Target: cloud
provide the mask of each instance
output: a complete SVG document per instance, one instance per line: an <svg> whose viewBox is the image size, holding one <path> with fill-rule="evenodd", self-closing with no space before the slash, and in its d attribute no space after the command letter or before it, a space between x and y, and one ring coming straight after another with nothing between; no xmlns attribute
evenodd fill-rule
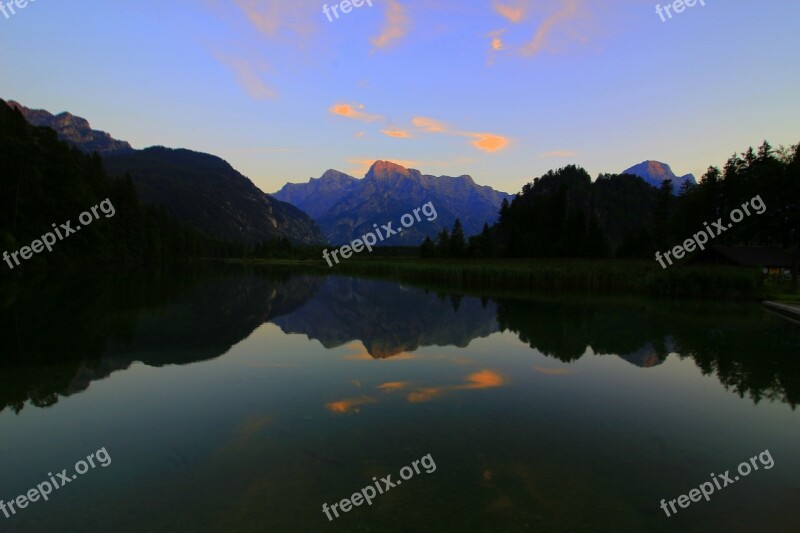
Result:
<svg viewBox="0 0 800 533"><path fill-rule="evenodd" d="M372 44L377 48L385 48L393 42L405 36L410 30L411 22L404 7L396 0L388 0L386 11L386 23L379 36L371 40Z"/></svg>
<svg viewBox="0 0 800 533"><path fill-rule="evenodd" d="M380 385L376 388L389 392L401 390L408 387L409 383L407 382L388 382Z"/></svg>
<svg viewBox="0 0 800 533"><path fill-rule="evenodd" d="M502 16L514 24L521 22L527 13L527 2L523 1L518 1L513 4L505 4L495 1L494 4L494 9Z"/></svg>
<svg viewBox="0 0 800 533"><path fill-rule="evenodd" d="M363 111L365 106L361 104L352 105L348 104L334 104L329 110L330 113L365 122L372 122L382 120L382 116L378 115L369 114Z"/></svg>
<svg viewBox="0 0 800 533"><path fill-rule="evenodd" d="M465 384L436 387L430 387L421 389L411 393L407 396L407 400L412 403L426 402L446 392L458 390L489 389L502 386L506 383L504 378L499 374L490 370L483 370L469 375L465 380Z"/></svg>
<svg viewBox="0 0 800 533"><path fill-rule="evenodd" d="M501 37L505 30L500 30L489 33L487 36L492 40L490 45L493 51L500 51L506 49Z"/></svg>
<svg viewBox="0 0 800 533"><path fill-rule="evenodd" d="M444 133L447 131L447 127L443 123L433 119L424 117L414 117L412 120L412 124L416 127L422 129L427 132L432 133Z"/></svg>
<svg viewBox="0 0 800 533"><path fill-rule="evenodd" d="M423 117L414 117L411 124L425 132L447 135L470 137L474 139L472 146L480 150L491 153L504 149L509 143L509 139L503 136L491 133L487 133L460 131L451 129L442 122L431 118Z"/></svg>
<svg viewBox="0 0 800 533"><path fill-rule="evenodd" d="M578 13L578 0L562 0L560 9L551 15L540 24L532 40L521 49L522 55L534 55L540 51L547 43L551 32L558 23L574 18Z"/></svg>
<svg viewBox="0 0 800 533"><path fill-rule="evenodd" d="M328 410L335 414L344 414L354 412L359 412L361 405L376 403L376 400L367 396L345 399L338 401L327 403L325 406Z"/></svg>
<svg viewBox="0 0 800 533"><path fill-rule="evenodd" d="M317 4L309 1L261 0L234 0L235 4L239 7L251 24L263 35L270 38L277 38L282 29L301 36L306 36L315 30L318 21L308 16L309 7Z"/></svg>
<svg viewBox="0 0 800 533"><path fill-rule="evenodd" d="M468 133L467 135L476 138L471 144L478 149L489 153L493 153L504 149L509 143L508 138L498 135L487 133Z"/></svg>
<svg viewBox="0 0 800 533"><path fill-rule="evenodd" d="M543 153L538 156L540 159L549 158L571 158L577 156L577 153L572 151L566 150L559 150L557 151L552 151Z"/></svg>
<svg viewBox="0 0 800 533"><path fill-rule="evenodd" d="M365 135L365 130L364 132L363 130L358 132L352 137L357 138L363 138Z"/></svg>
<svg viewBox="0 0 800 533"><path fill-rule="evenodd" d="M414 137L408 132L404 130L398 129L385 129L380 132L390 137L396 138L407 139Z"/></svg>
<svg viewBox="0 0 800 533"><path fill-rule="evenodd" d="M221 54L215 54L215 58L233 71L237 80L251 98L259 100L276 98L276 92L268 86L260 77L262 72L266 71L266 67L263 63L255 65L244 59Z"/></svg>

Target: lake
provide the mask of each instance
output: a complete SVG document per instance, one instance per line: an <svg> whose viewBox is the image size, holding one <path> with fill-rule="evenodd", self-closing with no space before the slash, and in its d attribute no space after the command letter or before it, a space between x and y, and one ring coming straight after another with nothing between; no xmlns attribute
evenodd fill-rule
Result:
<svg viewBox="0 0 800 533"><path fill-rule="evenodd" d="M551 293L533 297L457 294L442 288L424 289L388 281L228 267L158 275L70 276L26 286L4 286L0 295L0 496L6 503L51 479L63 487L0 518L0 531L51 532L240 531L798 531L800 522L800 327L756 305L725 302L673 302L622 296L586 296ZM666 515L660 501L676 499L713 478L721 483L714 493ZM729 470L731 480L741 462L760 467L726 487L719 476ZM341 500L377 491L384 491L352 508ZM767 451L773 466L753 458ZM322 511L337 503L338 513ZM69 484L58 477L65 468Z"/></svg>

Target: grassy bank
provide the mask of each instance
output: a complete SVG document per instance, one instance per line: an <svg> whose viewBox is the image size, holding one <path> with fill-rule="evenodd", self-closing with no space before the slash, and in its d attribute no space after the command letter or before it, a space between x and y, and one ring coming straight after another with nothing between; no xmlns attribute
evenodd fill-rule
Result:
<svg viewBox="0 0 800 533"><path fill-rule="evenodd" d="M664 270L651 262L614 260L479 260L357 259L343 262L328 270L332 273L376 277L423 284L427 283L469 291L476 290L537 292L550 290L563 291L580 291L594 293L630 293L666 297L756 299L767 297L770 293L758 269L716 266L682 266Z"/></svg>

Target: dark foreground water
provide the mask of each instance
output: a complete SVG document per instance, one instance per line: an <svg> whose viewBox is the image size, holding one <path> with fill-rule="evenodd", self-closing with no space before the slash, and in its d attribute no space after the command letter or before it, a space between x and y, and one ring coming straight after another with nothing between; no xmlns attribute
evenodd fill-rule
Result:
<svg viewBox="0 0 800 533"><path fill-rule="evenodd" d="M390 282L231 270L223 275L73 278L38 284L38 290L4 286L0 297L0 495L5 505L42 483L66 469L68 484L0 519L0 531L148 532L153 531L798 531L800 521L800 328L755 305L670 303L627 298L580 298L557 294L534 299L476 297L430 292ZM752 473L667 517L659 502L675 499L728 470L733 481L738 464L762 453ZM337 504L389 474L395 487L329 521L321 506ZM399 470L428 455L409 479L402 480ZM91 466L75 463L102 449Z"/></svg>

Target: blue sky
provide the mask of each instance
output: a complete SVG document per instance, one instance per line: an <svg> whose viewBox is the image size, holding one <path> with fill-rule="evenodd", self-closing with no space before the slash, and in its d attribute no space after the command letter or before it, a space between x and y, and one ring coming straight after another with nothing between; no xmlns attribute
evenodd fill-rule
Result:
<svg viewBox="0 0 800 533"><path fill-rule="evenodd" d="M706 0L662 23L651 0L376 0L328 22L319 0L133 0L60 2L37 0L7 19L0 13L0 97L57 113L66 110L89 119L93 126L141 148L158 144L219 154L268 193L334 168L361 177L371 161L387 158L430 174L472 175L477 181L511 193L551 168L577 162L591 173L617 172L648 158L668 162L677 174L702 174L709 164L722 165L729 155L767 139L775 145L800 143L800 74L795 57L800 45L800 3L793 0L736 1Z"/></svg>

